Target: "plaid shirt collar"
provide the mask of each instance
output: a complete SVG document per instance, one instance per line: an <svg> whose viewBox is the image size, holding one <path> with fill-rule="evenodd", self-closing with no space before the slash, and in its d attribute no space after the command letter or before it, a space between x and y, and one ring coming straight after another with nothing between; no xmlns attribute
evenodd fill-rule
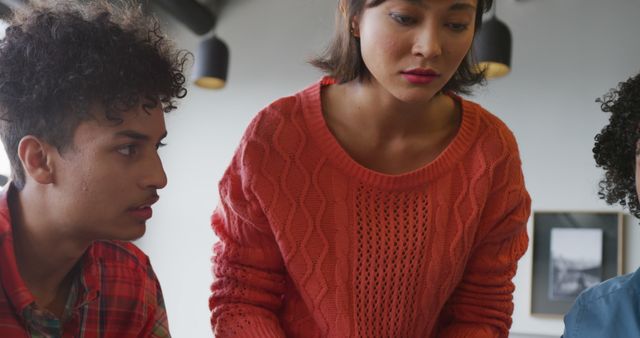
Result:
<svg viewBox="0 0 640 338"><path fill-rule="evenodd" d="M40 313L43 311L37 311L33 294L28 289L19 273L15 255L10 211L8 201L8 196L17 193L16 188L10 182L1 193L0 198L0 281L8 299L12 304L17 314L24 320L36 320L34 313ZM65 312L73 311L92 301L98 299L100 293L101 277L101 263L89 248L82 258L79 278L74 282L75 286L70 297L72 301L67 303L67 308Z"/></svg>

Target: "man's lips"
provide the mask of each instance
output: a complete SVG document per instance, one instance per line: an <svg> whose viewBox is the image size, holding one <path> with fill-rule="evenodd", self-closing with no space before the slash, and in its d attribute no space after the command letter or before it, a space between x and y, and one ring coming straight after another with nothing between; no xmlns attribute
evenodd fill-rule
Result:
<svg viewBox="0 0 640 338"><path fill-rule="evenodd" d="M143 207L135 209L130 209L128 210L128 214L139 220L145 221L151 218L153 212L151 207Z"/></svg>
<svg viewBox="0 0 640 338"><path fill-rule="evenodd" d="M135 218L141 220L146 220L151 218L153 213L151 206L159 200L159 195L154 195L146 200L142 203L138 205L127 210L127 212Z"/></svg>

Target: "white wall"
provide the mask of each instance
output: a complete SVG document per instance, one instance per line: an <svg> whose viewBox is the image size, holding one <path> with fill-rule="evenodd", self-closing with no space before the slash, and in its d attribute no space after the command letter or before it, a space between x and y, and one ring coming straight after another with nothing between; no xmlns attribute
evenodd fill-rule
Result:
<svg viewBox="0 0 640 338"><path fill-rule="evenodd" d="M207 304L211 279L209 256L214 239L209 226L209 217L218 199L216 186L249 120L259 109L278 97L292 93L316 80L321 75L304 61L322 49L332 33L335 0L234 0L218 22L218 34L230 45L231 59L228 87L220 91L208 91L191 87L188 96L168 118L169 146L162 150L169 181L168 187L162 192L147 234L138 244L149 254L163 286L174 337L211 337ZM520 146L527 186L532 196L534 210L611 210L595 196L600 171L594 167L591 151L594 136L607 120L594 100L620 81L640 70L640 19L640 2L636 0L498 0L498 16L510 26L514 37L513 71L509 76L492 82L473 98L505 120L517 136ZM531 258L530 252L521 260L516 278L515 309L512 332L559 336L563 327L560 319L533 318L529 314L530 298ZM195 51L198 38L182 27L168 20L166 25L181 47ZM627 272L640 265L640 254L631 247L639 236L636 222L632 222L627 233Z"/></svg>

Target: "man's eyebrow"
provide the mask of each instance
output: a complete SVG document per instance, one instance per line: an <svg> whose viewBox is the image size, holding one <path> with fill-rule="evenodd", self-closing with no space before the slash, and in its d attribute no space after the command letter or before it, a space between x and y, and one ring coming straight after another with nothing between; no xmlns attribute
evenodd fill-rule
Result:
<svg viewBox="0 0 640 338"><path fill-rule="evenodd" d="M130 138L136 140L147 141L151 139L148 135L136 131L130 130L123 130L115 133L116 138L117 137L125 137ZM161 140L165 138L167 136L167 132L165 131L161 136L159 139Z"/></svg>

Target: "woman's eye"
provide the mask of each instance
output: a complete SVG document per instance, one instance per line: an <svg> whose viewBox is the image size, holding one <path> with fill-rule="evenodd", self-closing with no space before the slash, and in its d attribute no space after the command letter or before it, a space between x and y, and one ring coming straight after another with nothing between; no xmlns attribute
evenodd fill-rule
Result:
<svg viewBox="0 0 640 338"><path fill-rule="evenodd" d="M447 26L452 30L456 32L462 32L467 30L469 26L468 24L452 23L447 24Z"/></svg>
<svg viewBox="0 0 640 338"><path fill-rule="evenodd" d="M156 150L160 148L164 147L168 144L161 142L160 142L156 144Z"/></svg>
<svg viewBox="0 0 640 338"><path fill-rule="evenodd" d="M135 154L136 154L136 150L137 150L135 145L128 145L121 147L116 150L121 154L127 156L131 156Z"/></svg>
<svg viewBox="0 0 640 338"><path fill-rule="evenodd" d="M400 24L405 25L410 25L414 23L415 23L415 19L409 16L397 13L390 13L389 16L395 21Z"/></svg>

